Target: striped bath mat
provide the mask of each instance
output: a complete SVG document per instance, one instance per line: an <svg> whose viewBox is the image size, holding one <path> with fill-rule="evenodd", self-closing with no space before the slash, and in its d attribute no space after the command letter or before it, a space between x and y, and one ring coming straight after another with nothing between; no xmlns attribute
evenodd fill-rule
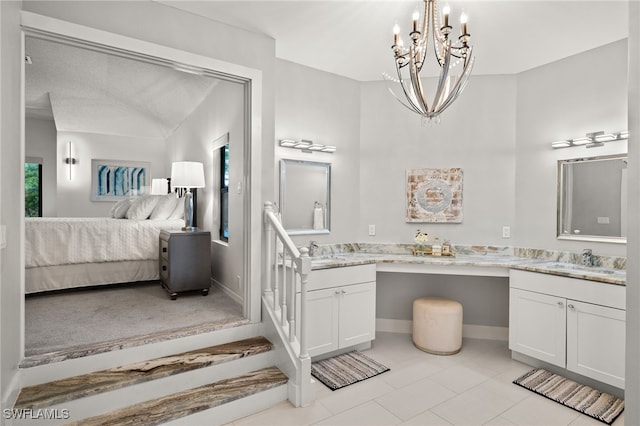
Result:
<svg viewBox="0 0 640 426"><path fill-rule="evenodd" d="M611 425L624 409L624 400L609 394L601 392L588 386L580 384L543 369L533 369L512 382L516 384L600 421Z"/></svg>
<svg viewBox="0 0 640 426"><path fill-rule="evenodd" d="M385 366L357 351L354 351L311 363L311 374L320 381L332 390L336 390L367 379L390 370Z"/></svg>

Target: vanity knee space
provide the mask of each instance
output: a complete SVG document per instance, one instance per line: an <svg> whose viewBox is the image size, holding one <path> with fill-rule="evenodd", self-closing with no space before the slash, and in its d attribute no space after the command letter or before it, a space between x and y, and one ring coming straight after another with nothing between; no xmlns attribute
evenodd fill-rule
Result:
<svg viewBox="0 0 640 426"><path fill-rule="evenodd" d="M625 290L624 286L526 271L510 270L509 348L514 351L624 390L625 344Z"/></svg>

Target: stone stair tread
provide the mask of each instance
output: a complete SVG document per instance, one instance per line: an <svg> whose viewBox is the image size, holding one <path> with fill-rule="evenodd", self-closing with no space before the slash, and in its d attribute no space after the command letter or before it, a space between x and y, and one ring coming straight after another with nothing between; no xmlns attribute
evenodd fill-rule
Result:
<svg viewBox="0 0 640 426"><path fill-rule="evenodd" d="M17 409L42 408L56 404L125 387L131 385L161 378L253 355L270 351L273 347L272 342L261 336L246 339L136 363L31 386L22 389L14 406Z"/></svg>
<svg viewBox="0 0 640 426"><path fill-rule="evenodd" d="M156 425L181 418L198 412L216 407L235 400L286 384L289 379L276 367L268 367L242 375L144 402L133 405L119 410L70 423L68 426L107 426Z"/></svg>

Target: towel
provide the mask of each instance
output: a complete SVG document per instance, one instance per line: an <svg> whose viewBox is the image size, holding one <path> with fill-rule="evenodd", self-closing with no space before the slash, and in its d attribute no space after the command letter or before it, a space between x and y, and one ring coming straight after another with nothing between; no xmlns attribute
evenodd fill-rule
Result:
<svg viewBox="0 0 640 426"><path fill-rule="evenodd" d="M324 225L323 212L322 206L318 203L316 202L315 204L313 218L313 229L316 230L324 229Z"/></svg>

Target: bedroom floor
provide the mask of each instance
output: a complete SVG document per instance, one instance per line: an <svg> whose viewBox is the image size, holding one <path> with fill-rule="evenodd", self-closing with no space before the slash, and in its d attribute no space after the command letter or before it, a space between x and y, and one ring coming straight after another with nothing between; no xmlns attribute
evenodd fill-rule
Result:
<svg viewBox="0 0 640 426"><path fill-rule="evenodd" d="M27 296L25 302L25 356L29 357L57 351L61 351L80 346L91 345L212 323L242 318L242 306L216 287L212 287L208 296L203 296L198 292L180 294L173 302L158 281L33 295Z"/></svg>

